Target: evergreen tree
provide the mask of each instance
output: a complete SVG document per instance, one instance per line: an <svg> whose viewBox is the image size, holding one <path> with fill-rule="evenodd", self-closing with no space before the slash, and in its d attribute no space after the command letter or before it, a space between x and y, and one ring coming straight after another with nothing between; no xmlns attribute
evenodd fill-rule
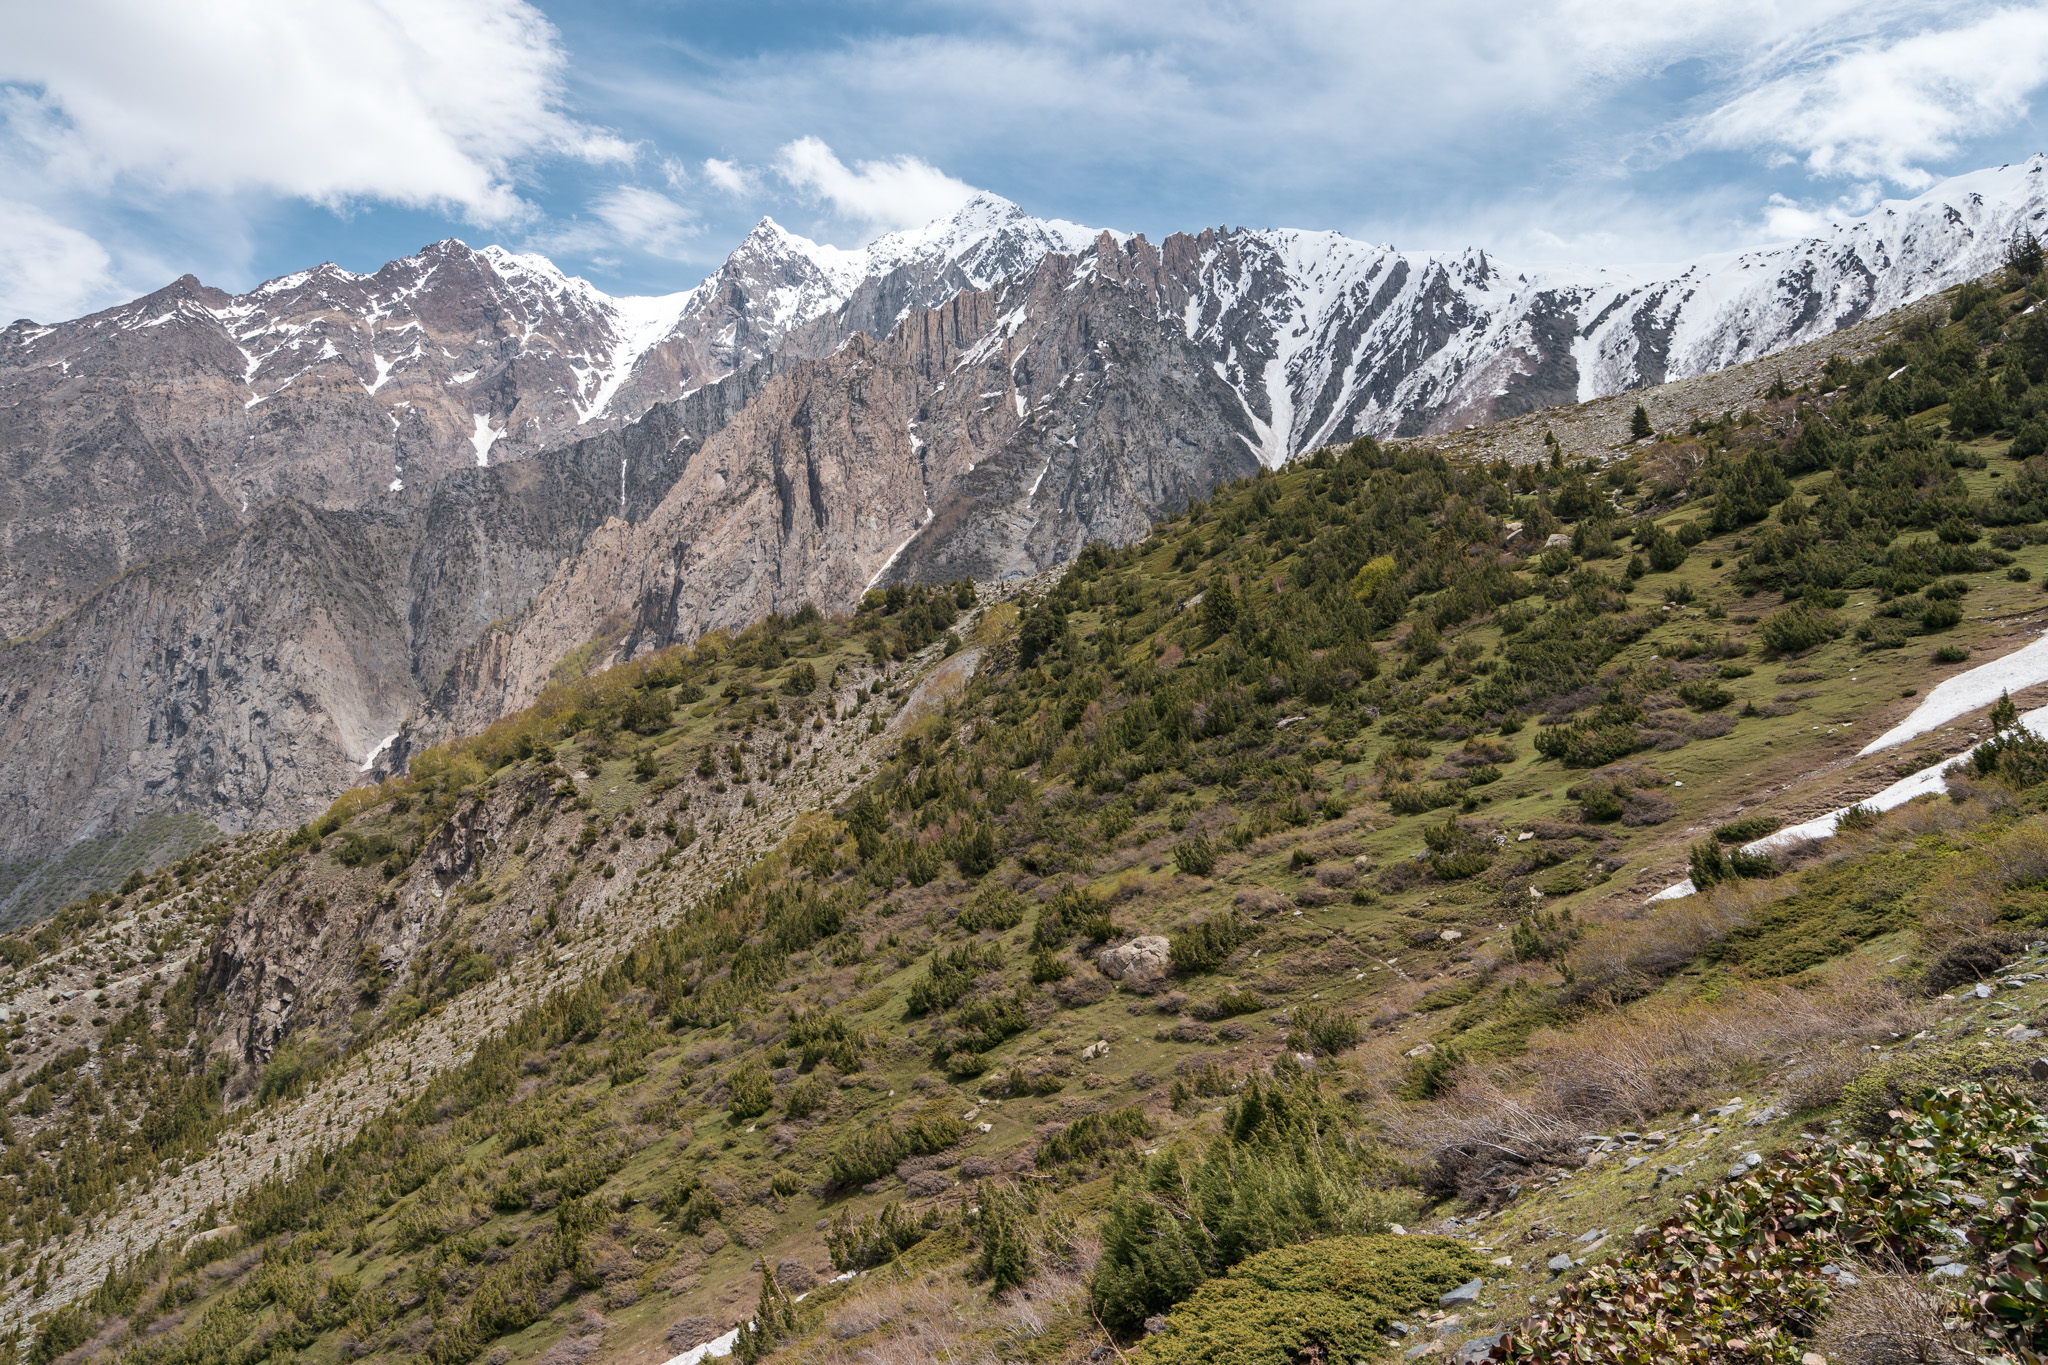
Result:
<svg viewBox="0 0 2048 1365"><path fill-rule="evenodd" d="M753 1365L772 1351L776 1345L796 1334L797 1324L794 1302L777 1281L772 1270L764 1265L762 1285L754 1319L740 1327L733 1352L746 1365Z"/></svg>
<svg viewBox="0 0 2048 1365"><path fill-rule="evenodd" d="M1033 1270L1028 1236L1016 1196L1006 1189L990 1188L984 1192L979 1219L980 1251L977 1266L980 1276L989 1281L991 1294L999 1294L1023 1284Z"/></svg>
<svg viewBox="0 0 2048 1365"><path fill-rule="evenodd" d="M2030 228L2023 228L2013 239L2007 250L2007 264L2023 279L2030 280L2041 273L2044 261L2044 247Z"/></svg>
<svg viewBox="0 0 2048 1365"><path fill-rule="evenodd" d="M1203 596L1201 621L1205 630L1215 638L1230 633L1239 619L1240 604L1227 579L1220 574L1212 578Z"/></svg>
<svg viewBox="0 0 2048 1365"><path fill-rule="evenodd" d="M1631 418L1631 436L1636 439L1648 438L1654 434L1654 429L1644 406L1639 402L1634 408Z"/></svg>

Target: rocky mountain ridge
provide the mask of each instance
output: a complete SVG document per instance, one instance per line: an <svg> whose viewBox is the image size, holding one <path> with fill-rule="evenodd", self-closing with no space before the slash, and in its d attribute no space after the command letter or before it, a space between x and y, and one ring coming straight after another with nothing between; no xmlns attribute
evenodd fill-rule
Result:
<svg viewBox="0 0 2048 1365"><path fill-rule="evenodd" d="M1220 229L1150 241L1037 220L987 195L944 222L843 253L764 224L697 290L659 300L613 300L537 258L446 242L368 277L323 267L232 298L189 281L89 320L0 332L0 438L18 454L3 481L5 628L22 637L0 660L0 772L19 795L0 858L30 861L158 810L201 812L230 830L295 819L353 780L381 742L461 733L528 701L571 650L603 663L808 602L838 612L877 582L1016 578L1062 562L1092 538L1120 545L1223 481L1353 433L1437 432L1770 353L1989 269L2016 231L2048 215L2043 159L1961 178L1813 239L1666 271L1512 274L1482 253L1406 254L1329 234Z"/></svg>

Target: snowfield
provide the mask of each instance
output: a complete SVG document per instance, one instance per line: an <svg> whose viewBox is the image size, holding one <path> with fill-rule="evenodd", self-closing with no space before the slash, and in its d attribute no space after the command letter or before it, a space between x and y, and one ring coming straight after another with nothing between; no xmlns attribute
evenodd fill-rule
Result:
<svg viewBox="0 0 2048 1365"><path fill-rule="evenodd" d="M2048 634L1994 661L1949 678L1935 687L1907 719L1864 747L1857 756L1865 757L1930 732L1955 719L1995 703L2000 696L2048 681Z"/></svg>
<svg viewBox="0 0 2048 1365"><path fill-rule="evenodd" d="M1901 806L1922 796L1946 792L1946 773L1967 761L1978 746L1972 745L1970 749L1905 777L1855 805L1867 810L1882 812ZM1850 807L1842 807L1798 825L1788 827L1742 846L1742 852L1757 854L1803 842L1832 838ZM2022 714L2020 725L2037 735L2048 739L2048 706ZM1698 889L1689 877L1649 897L1646 904L1693 895ZM1957 711L1927 724L1923 729L1901 736L1901 740L1930 729L1964 711ZM2010 659L2048 643L2046 639L2006 657ZM1881 740L1862 752L1867 754L1885 746ZM1965 674L1948 682L1962 682L1972 675ZM1997 691L1978 706L1997 700Z"/></svg>

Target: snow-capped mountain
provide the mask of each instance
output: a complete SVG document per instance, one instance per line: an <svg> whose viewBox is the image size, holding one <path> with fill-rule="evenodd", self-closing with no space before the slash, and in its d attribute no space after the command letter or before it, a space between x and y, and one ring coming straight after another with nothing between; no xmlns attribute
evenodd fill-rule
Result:
<svg viewBox="0 0 2048 1365"><path fill-rule="evenodd" d="M2048 228L2048 157L1954 178L1909 201L1889 201L1823 235L1668 267L1519 272L1474 249L1456 253L1401 253L1327 233L1233 230L1162 242L1161 307L1180 312L1188 337L1210 353L1254 420L1261 459L1270 464L1325 443L1361 435L1422 434L1696 375L1807 342L1993 269L2016 232Z"/></svg>
<svg viewBox="0 0 2048 1365"><path fill-rule="evenodd" d="M88 832L114 833L154 810L195 811L229 828L294 821L412 739L478 725L532 697L567 653L597 642L600 663L809 602L840 611L879 581L1011 578L1063 562L1091 539L1121 544L1218 483L1356 434L1421 434L1703 372L1816 338L1993 268L2016 231L2048 220L2048 159L1955 179L1810 239L1661 268L1520 271L1480 251L1400 252L1320 231L1214 229L1159 241L1036 219L986 194L940 222L847 251L816 244L763 220L707 281L660 298L614 298L536 256L442 241L366 276L323 265L233 296L187 277L142 300L71 322L0 329L0 633L19 641L0 662L0 860L41 857Z"/></svg>
<svg viewBox="0 0 2048 1365"><path fill-rule="evenodd" d="M589 416L629 420L654 403L679 396L770 356L795 332L843 314L804 350L809 354L831 349L854 330L885 331L913 308L932 307L963 289L977 289L1028 270L1050 253L1074 253L1087 249L1098 233L1064 221L1034 219L1006 199L978 193L951 216L920 228L885 235L861 249L844 250L799 237L764 217L712 276L685 294L664 298L624 298L610 301L623 315L647 319L645 330L616 329L622 340L606 370L611 386Z"/></svg>

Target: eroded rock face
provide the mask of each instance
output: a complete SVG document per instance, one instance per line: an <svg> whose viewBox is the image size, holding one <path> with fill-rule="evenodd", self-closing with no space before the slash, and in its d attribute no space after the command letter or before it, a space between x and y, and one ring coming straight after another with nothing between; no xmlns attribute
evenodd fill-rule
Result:
<svg viewBox="0 0 2048 1365"><path fill-rule="evenodd" d="M608 299L538 259L449 241L364 276L323 265L235 297L186 276L143 300L48 328L21 321L0 332L0 446L12 457L0 484L0 633L19 635L42 625L128 566L185 549L261 516L266 505L286 497L320 509L400 508L415 504L449 474L530 454L572 435L595 397L595 375L619 347L622 323Z"/></svg>
<svg viewBox="0 0 2048 1365"><path fill-rule="evenodd" d="M472 883L494 841L510 833L520 800L545 798L545 782L530 778L459 807L398 882L386 884L373 872L317 865L313 877L279 876L243 904L215 936L200 975L200 995L217 1027L213 1051L256 1066L268 1060L286 1034L303 1029L330 1036L345 1034L350 1012L395 992L430 993L436 975L452 970L472 952L508 960L532 949L536 935L533 893L470 905L453 892L467 880ZM535 861L568 864L566 852L541 846L533 850Z"/></svg>
<svg viewBox="0 0 2048 1365"><path fill-rule="evenodd" d="M600 665L803 603L843 612L872 584L1025 577L1063 563L1092 539L1121 545L1221 482L1357 433L1426 432L1757 357L1989 268L2014 224L2048 214L2047 160L1960 179L1828 236L1644 281L1511 275L1481 253L1421 257L1320 233L1214 230L1151 242L1042 222L984 196L947 221L844 254L764 225L698 290L654 300L613 300L538 259L444 242L365 277L323 266L233 297L186 278L137 303L56 327L15 323L0 338L0 629L18 641L0 656L0 859L35 858L153 811L194 811L228 830L298 821L354 779L374 746L398 734L383 763L532 701L560 657L595 640Z"/></svg>
<svg viewBox="0 0 2048 1365"><path fill-rule="evenodd" d="M716 385L625 429L517 465L461 471L415 507L348 511L282 500L195 551L149 563L115 579L41 634L0 649L0 862L38 857L81 835L115 832L150 810L193 811L229 831L300 823L364 775L363 767L447 671L455 655L494 620L516 615L590 532L616 518L646 516L736 395Z"/></svg>
<svg viewBox="0 0 2048 1365"><path fill-rule="evenodd" d="M1105 948L1096 955L1097 965L1104 974L1116 981L1156 979L1165 975L1170 968L1169 940L1161 936L1149 935L1135 938L1123 944Z"/></svg>
<svg viewBox="0 0 2048 1365"><path fill-rule="evenodd" d="M640 523L608 525L590 538L515 624L466 653L437 695L421 736L468 732L536 698L556 660L588 640L606 636L611 662L811 602L830 613L850 610L868 587L895 581L1001 580L1031 575L1069 559L1091 540L1125 544L1222 481L1256 472L1249 425L1235 396L1170 319L1162 320L1152 278L1134 278L1123 257L1156 264L1157 254L1139 238L1126 249L1104 237L1100 262L1049 255L1025 278L993 291L969 291L905 319L882 341L859 332L822 360L783 360L745 409L707 441L658 507Z"/></svg>

